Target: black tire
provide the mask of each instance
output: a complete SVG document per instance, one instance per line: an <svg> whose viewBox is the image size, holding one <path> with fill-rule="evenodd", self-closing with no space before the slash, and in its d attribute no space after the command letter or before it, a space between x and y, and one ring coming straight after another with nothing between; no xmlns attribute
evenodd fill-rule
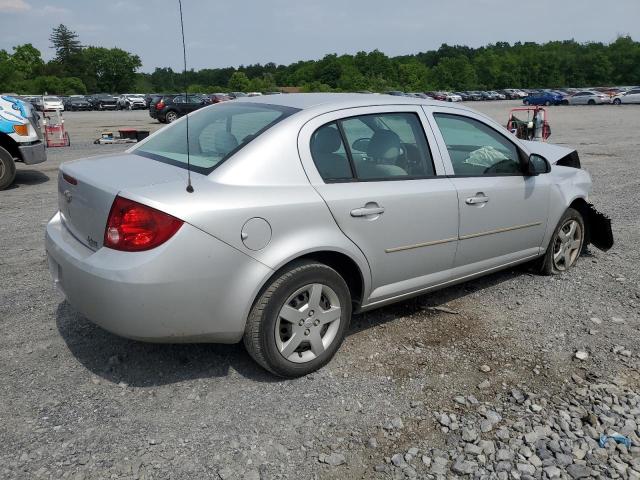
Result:
<svg viewBox="0 0 640 480"><path fill-rule="evenodd" d="M9 187L13 182L15 178L16 174L16 166L12 156L8 151L1 147L0 148L0 190L3 190Z"/></svg>
<svg viewBox="0 0 640 480"><path fill-rule="evenodd" d="M551 102L547 100L546 102L545 100L545 106L551 106Z"/></svg>
<svg viewBox="0 0 640 480"><path fill-rule="evenodd" d="M65 142L65 146L70 146L70 138L67 132L65 132L64 135Z"/></svg>
<svg viewBox="0 0 640 480"><path fill-rule="evenodd" d="M616 105L621 105L621 99L617 98L613 100L613 104Z"/></svg>
<svg viewBox="0 0 640 480"><path fill-rule="evenodd" d="M585 226L583 217L578 211L572 208L568 208L562 216L555 229L550 241L546 252L544 256L534 262L534 266L542 275L555 275L563 273L573 267L578 260L579 256L583 249L585 237ZM560 270L556 265L554 261L554 255L556 248L556 244L559 240L559 232L571 219L577 221L580 226L581 232L581 237L580 244L578 248L578 253L573 262L565 270Z"/></svg>
<svg viewBox="0 0 640 480"><path fill-rule="evenodd" d="M588 105L594 105L596 104L595 100L591 99L589 100L588 101Z"/></svg>
<svg viewBox="0 0 640 480"><path fill-rule="evenodd" d="M334 270L327 265L311 261L299 261L292 264L275 277L271 283L265 287L256 300L249 315L245 329L244 342L247 351L256 362L271 373L283 377L292 378L306 375L320 368L330 361L342 343L351 318L351 298L349 289L343 278ZM340 322L334 339L324 351L313 359L302 363L293 362L284 357L278 349L276 341L276 328L280 312L288 298L303 286L318 283L327 286L337 294L341 306Z"/></svg>
<svg viewBox="0 0 640 480"><path fill-rule="evenodd" d="M561 105L569 105L569 101L565 99L564 98L561 102Z"/></svg>
<svg viewBox="0 0 640 480"><path fill-rule="evenodd" d="M527 106L531 103L527 100L523 100L523 104Z"/></svg>

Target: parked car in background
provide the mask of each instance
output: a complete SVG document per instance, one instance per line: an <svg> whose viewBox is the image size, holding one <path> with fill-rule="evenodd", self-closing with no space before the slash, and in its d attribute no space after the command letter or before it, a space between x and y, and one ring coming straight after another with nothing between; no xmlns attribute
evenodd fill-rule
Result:
<svg viewBox="0 0 640 480"><path fill-rule="evenodd" d="M131 110L140 109L144 109L147 107L145 99L142 95L138 94L124 94L117 98L117 109L127 109Z"/></svg>
<svg viewBox="0 0 640 480"><path fill-rule="evenodd" d="M468 91L466 92L471 101L480 101L483 99L481 94L477 91Z"/></svg>
<svg viewBox="0 0 640 480"><path fill-rule="evenodd" d="M544 105L548 106L553 105L560 105L564 99L564 95L558 92L548 91L544 91L537 93L531 93L523 99L523 105Z"/></svg>
<svg viewBox="0 0 640 480"><path fill-rule="evenodd" d="M117 98L109 94L105 93L99 93L87 97L87 100L91 103L94 110L115 110L117 107Z"/></svg>
<svg viewBox="0 0 640 480"><path fill-rule="evenodd" d="M232 99L233 99L245 97L247 96L247 94L243 92L231 92L227 95Z"/></svg>
<svg viewBox="0 0 640 480"><path fill-rule="evenodd" d="M43 111L43 97L41 96L35 96L31 97L27 97L29 102L33 107L35 111Z"/></svg>
<svg viewBox="0 0 640 480"><path fill-rule="evenodd" d="M59 110L62 111L64 110L64 105L62 101L59 97L55 96L42 96L42 111L46 112Z"/></svg>
<svg viewBox="0 0 640 480"><path fill-rule="evenodd" d="M443 93L445 97L445 101L450 102L461 102L463 98L459 95L455 93L449 92L441 92Z"/></svg>
<svg viewBox="0 0 640 480"><path fill-rule="evenodd" d="M620 93L614 96L611 102L616 105L625 104L631 104L635 103L636 104L640 103L640 87L636 87L629 90L623 93Z"/></svg>
<svg viewBox="0 0 640 480"><path fill-rule="evenodd" d="M90 102L83 96L71 96L66 100L65 106L66 110L75 111L85 111L92 110L93 108Z"/></svg>
<svg viewBox="0 0 640 480"><path fill-rule="evenodd" d="M149 115L162 123L171 123L184 115L192 112L209 104L208 100L199 95L193 94L186 95L184 94L166 95L161 97L154 103L152 102L149 109Z"/></svg>
<svg viewBox="0 0 640 480"><path fill-rule="evenodd" d="M446 94L445 96L443 92L432 91L428 91L423 93L436 100L443 101L447 100L446 99Z"/></svg>
<svg viewBox="0 0 640 480"><path fill-rule="evenodd" d="M586 105L607 104L611 103L611 98L607 94L599 92L593 91L581 91L565 97L563 103L571 105Z"/></svg>
<svg viewBox="0 0 640 480"><path fill-rule="evenodd" d="M231 97L224 93L215 93L207 96L209 103L215 104L231 100Z"/></svg>
<svg viewBox="0 0 640 480"><path fill-rule="evenodd" d="M500 124L465 107L415 98L350 94L293 94L267 98L247 98L206 108L158 132L123 153L63 163L58 178L59 210L46 226L45 248L52 278L76 311L117 335L148 341L244 343L249 354L263 367L279 376L296 377L313 372L331 360L348 331L352 315L527 262L543 274L565 274L572 270L587 243L606 250L613 245L610 224L587 202L592 182L573 149L541 142L520 141ZM190 168L194 193L185 192L186 168Z"/></svg>
<svg viewBox="0 0 640 480"><path fill-rule="evenodd" d="M392 90L393 91L385 91L384 93L388 95L397 96L406 96L405 92Z"/></svg>

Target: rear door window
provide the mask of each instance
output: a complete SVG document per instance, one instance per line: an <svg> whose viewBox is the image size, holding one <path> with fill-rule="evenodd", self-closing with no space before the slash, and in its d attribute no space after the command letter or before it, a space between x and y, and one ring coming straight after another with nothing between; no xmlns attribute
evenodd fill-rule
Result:
<svg viewBox="0 0 640 480"><path fill-rule="evenodd" d="M363 181L377 181L425 178L435 176L435 171L429 147L418 116L414 113L383 113L351 117L332 122L315 131L311 141L311 151L316 166L325 182L354 180Z"/></svg>

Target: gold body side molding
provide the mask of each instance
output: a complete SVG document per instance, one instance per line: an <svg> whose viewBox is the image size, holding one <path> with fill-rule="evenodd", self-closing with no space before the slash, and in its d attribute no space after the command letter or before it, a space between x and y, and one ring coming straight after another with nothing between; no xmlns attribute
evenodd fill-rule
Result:
<svg viewBox="0 0 640 480"><path fill-rule="evenodd" d="M433 241L410 245L390 248L385 249L385 253L391 253L424 247L447 243L459 240L469 239L500 233L542 225L541 221L532 223L513 226L499 229L460 236L457 238L451 238Z"/></svg>

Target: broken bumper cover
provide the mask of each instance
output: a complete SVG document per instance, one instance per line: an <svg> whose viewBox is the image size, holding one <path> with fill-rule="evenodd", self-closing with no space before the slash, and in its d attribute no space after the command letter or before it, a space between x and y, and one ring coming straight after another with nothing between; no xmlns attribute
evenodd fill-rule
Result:
<svg viewBox="0 0 640 480"><path fill-rule="evenodd" d="M610 218L597 210L592 204L588 204L586 212L589 227L588 238L588 242L592 244L599 249L603 251L607 251L613 246L614 242Z"/></svg>
<svg viewBox="0 0 640 480"><path fill-rule="evenodd" d="M46 156L45 147L43 142L38 140L29 144L23 145L19 145L19 149L22 160L26 165L31 165L44 162L46 160Z"/></svg>

